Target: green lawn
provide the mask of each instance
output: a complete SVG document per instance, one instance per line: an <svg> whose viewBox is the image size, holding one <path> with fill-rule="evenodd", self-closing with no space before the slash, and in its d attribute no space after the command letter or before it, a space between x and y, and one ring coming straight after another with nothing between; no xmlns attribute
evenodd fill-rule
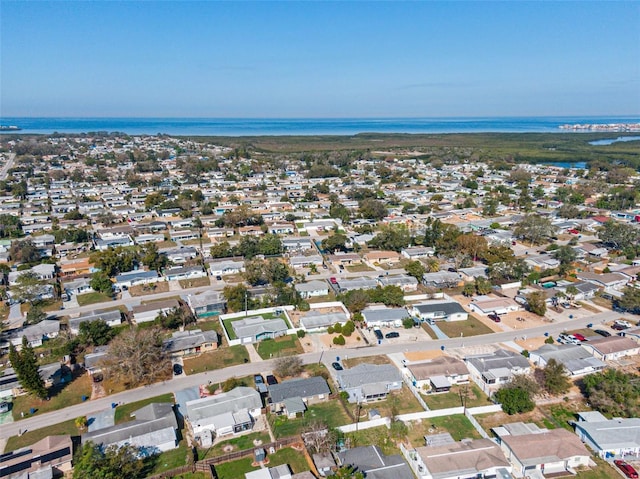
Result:
<svg viewBox="0 0 640 479"><path fill-rule="evenodd" d="M174 398L172 393L165 394L143 400L122 405L116 407L115 416L115 423L117 424L128 421L135 419L131 415L131 413L147 405L155 402L158 403L174 403Z"/></svg>
<svg viewBox="0 0 640 479"><path fill-rule="evenodd" d="M66 384L50 389L51 396L49 400L41 400L31 394L14 397L12 413L15 420L20 420L22 412L26 418L30 416L29 412L31 408L36 409L36 414L62 409L68 406L82 402L82 396L90 397L92 388L91 385L91 380L86 374L78 377Z"/></svg>
<svg viewBox="0 0 640 479"><path fill-rule="evenodd" d="M167 451L155 456L152 460L153 468L152 466L148 472L147 470L147 475L153 475L179 467L186 465L188 455L190 452L185 440L181 440L177 448L173 450Z"/></svg>
<svg viewBox="0 0 640 479"><path fill-rule="evenodd" d="M274 467L283 464L289 464L293 473L298 473L309 470L309 466L305 458L304 454L291 448L284 448L273 454L268 454L268 467ZM253 457L248 457L234 461L222 463L215 466L218 479L244 479L244 474L251 471L258 469L258 467L252 467Z"/></svg>
<svg viewBox="0 0 640 479"><path fill-rule="evenodd" d="M249 362L249 356L245 347L241 345L226 347L210 352L201 354L197 357L184 359L184 371L188 374L195 374L210 370L215 370L238 364Z"/></svg>
<svg viewBox="0 0 640 479"><path fill-rule="evenodd" d="M430 428L436 431L433 433L449 432L455 441L459 441L465 438L480 438L480 435L470 422L467 417L462 414L454 415L431 418L425 421L431 424Z"/></svg>
<svg viewBox="0 0 640 479"><path fill-rule="evenodd" d="M276 438L288 437L298 434L312 421L318 421L324 423L330 428L336 427L351 422L339 401L336 400L330 401L309 406L303 418L289 419L284 416L269 415L269 419L273 433Z"/></svg>
<svg viewBox="0 0 640 479"><path fill-rule="evenodd" d="M296 335L286 335L273 339L267 339L260 341L257 345L256 349L259 355L264 359L269 359L273 357L289 356L304 353Z"/></svg>
<svg viewBox="0 0 640 479"><path fill-rule="evenodd" d="M259 431L224 441L217 444L214 447L207 450L200 451L199 456L200 460L212 457L215 457L223 455L229 451L225 451L225 447L232 446L234 451L238 451L255 448L254 441L258 440L265 444L270 443L270 437L267 431Z"/></svg>
<svg viewBox="0 0 640 479"><path fill-rule="evenodd" d="M461 332L463 337L467 337L492 333L495 332L472 315L469 315L468 319L463 321L455 321L451 322L443 321L438 322L437 325L442 332L451 338L457 338L461 337Z"/></svg>
<svg viewBox="0 0 640 479"><path fill-rule="evenodd" d="M234 321L242 320L248 318L260 316L265 319L270 319L279 318L283 319L289 328L291 327L287 318L283 315L277 315L274 313L263 313L261 314L252 314L247 316L243 316L232 318L227 318L222 320L225 329L227 333L230 340L237 339L237 337L231 325Z"/></svg>
<svg viewBox="0 0 640 479"><path fill-rule="evenodd" d="M9 438L5 448L5 452L16 450L16 449L31 445L47 436L54 435L67 435L75 436L79 435L79 432L75 425L75 418L61 423L38 429L28 431L21 436L14 436Z"/></svg>
<svg viewBox="0 0 640 479"><path fill-rule="evenodd" d="M382 417L391 417L397 415L423 411L422 407L411 391L403 384L401 390L391 392L385 400L372 402L363 404L361 408L361 413L360 421L368 420L368 416L363 415L372 409L376 409ZM351 408L355 417L357 404L347 403L347 407Z"/></svg>
<svg viewBox="0 0 640 479"><path fill-rule="evenodd" d="M367 272L374 271L374 269L363 263L362 264L348 265L345 267L347 271L352 272Z"/></svg>
<svg viewBox="0 0 640 479"><path fill-rule="evenodd" d="M423 322L421 326L424 331L429 335L431 339L438 339L437 335L429 325L427 322Z"/></svg>
<svg viewBox="0 0 640 479"><path fill-rule="evenodd" d="M462 398L466 391L467 396L466 403L467 407L485 406L491 404L487 396L474 383L467 386L453 386L449 392L426 395L421 395L430 409L446 409L463 405Z"/></svg>
<svg viewBox="0 0 640 479"><path fill-rule="evenodd" d="M346 438L350 441L350 447L356 447L374 445L378 446L384 454L391 455L400 453L394 442L390 437L390 429L385 426L381 426L345 434Z"/></svg>
<svg viewBox="0 0 640 479"><path fill-rule="evenodd" d="M610 479L614 477L622 477L610 464L596 456L590 456L596 462L597 466L593 468L589 469L580 469L575 477L577 479Z"/></svg>
<svg viewBox="0 0 640 479"><path fill-rule="evenodd" d="M542 413L547 416L548 420L554 423L554 427L561 427L573 432L573 428L569 423L569 421L576 421L576 412L589 410L592 409L580 401L576 403L555 404L547 406L543 406L539 407Z"/></svg>
<svg viewBox="0 0 640 479"><path fill-rule="evenodd" d="M99 292L90 292L92 293L87 293L76 296L77 301L79 306L84 306L97 303L108 302L112 300L112 297L106 294Z"/></svg>

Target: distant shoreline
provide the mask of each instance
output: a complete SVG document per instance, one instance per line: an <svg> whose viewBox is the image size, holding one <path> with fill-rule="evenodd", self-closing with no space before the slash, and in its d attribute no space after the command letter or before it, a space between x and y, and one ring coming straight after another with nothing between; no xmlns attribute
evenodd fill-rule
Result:
<svg viewBox="0 0 640 479"><path fill-rule="evenodd" d="M78 134L93 132L121 132L131 135L208 136L236 137L269 136L351 136L359 134L443 134L478 133L581 133L586 130L560 129L564 125L638 124L640 119L631 117L511 117L471 118L386 118L302 119L267 119L173 118L32 118L6 117L0 119L3 124L18 125L21 129L20 134L51 134L55 133Z"/></svg>

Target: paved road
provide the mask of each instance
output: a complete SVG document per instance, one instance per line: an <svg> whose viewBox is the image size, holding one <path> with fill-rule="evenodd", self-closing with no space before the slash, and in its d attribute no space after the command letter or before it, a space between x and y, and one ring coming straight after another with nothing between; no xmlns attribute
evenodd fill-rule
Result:
<svg viewBox="0 0 640 479"><path fill-rule="evenodd" d="M6 162L0 171L0 180L4 180L6 179L8 175L8 171L13 167L13 165L16 155L15 153L8 153Z"/></svg>
<svg viewBox="0 0 640 479"><path fill-rule="evenodd" d="M231 377L240 377L255 373L270 374L273 366L273 360L262 361L244 364L184 377L175 378L165 382L126 391L103 398L78 404L58 411L51 412L3 425L0 431L0 439L17 435L20 430L32 430L90 414L109 408L112 403L136 401L167 393L172 393L181 389L211 382L222 382ZM335 355L352 357L363 357L415 351L440 349L443 345L446 349L499 343L514 340L514 335L532 337L539 336L547 332L554 336L567 329L581 328L592 322L594 326L620 317L618 313L609 311L577 319L516 331L508 331L472 337L370 346L355 348L328 350L300 355L305 364L320 362L331 363Z"/></svg>

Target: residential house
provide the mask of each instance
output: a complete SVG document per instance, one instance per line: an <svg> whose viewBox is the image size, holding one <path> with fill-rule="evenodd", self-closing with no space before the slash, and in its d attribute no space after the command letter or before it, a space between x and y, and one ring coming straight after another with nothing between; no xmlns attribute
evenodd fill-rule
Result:
<svg viewBox="0 0 640 479"><path fill-rule="evenodd" d="M314 246L309 238L296 237L298 238L284 238L282 241L283 247L286 252L299 251L304 251L314 249Z"/></svg>
<svg viewBox="0 0 640 479"><path fill-rule="evenodd" d="M65 281L63 285L64 292L69 296L87 293L94 291L90 284L92 280L89 278L79 278L69 281Z"/></svg>
<svg viewBox="0 0 640 479"><path fill-rule="evenodd" d="M280 318L266 319L261 316L254 316L243 319L234 320L231 325L236 336L243 343L253 343L258 342L264 339L273 339L285 335L288 329L288 324L284 319Z"/></svg>
<svg viewBox="0 0 640 479"><path fill-rule="evenodd" d="M329 291L328 285L325 281L313 280L306 283L298 283L294 285L295 289L300 295L301 299L307 299L316 297L320 297L328 295Z"/></svg>
<svg viewBox="0 0 640 479"><path fill-rule="evenodd" d="M338 372L336 376L338 385L341 391L346 391L349 395L348 401L351 403L357 403L385 399L389 392L401 389L403 382L399 371L394 365L388 364L377 365L364 363L349 369Z"/></svg>
<svg viewBox="0 0 640 479"><path fill-rule="evenodd" d="M576 474L575 468L591 465L590 454L577 436L562 428L548 430L543 430L538 432L521 434L507 434L499 436L500 446L506 457L512 465L514 473L521 477L531 476L533 471L539 471L542 475L562 474Z"/></svg>
<svg viewBox="0 0 640 479"><path fill-rule="evenodd" d="M464 358L472 378L481 388L486 394L491 394L503 385L509 382L515 374L527 374L531 372L531 366L528 360L520 354L502 349L499 349L492 353L471 356Z"/></svg>
<svg viewBox="0 0 640 479"><path fill-rule="evenodd" d="M354 278L337 278L337 286L340 292L343 292L355 290L360 290L375 289L378 285L377 281L374 279L366 277L358 277Z"/></svg>
<svg viewBox="0 0 640 479"><path fill-rule="evenodd" d="M334 470L336 469L336 462L333 456L330 452L312 453L312 459L317 471L320 476L325 477L332 475ZM327 430L324 434L328 433ZM303 438L305 437L303 433Z"/></svg>
<svg viewBox="0 0 640 479"><path fill-rule="evenodd" d="M328 327L339 323L343 324L350 319L346 312L342 311L328 311L312 310L305 313L304 316L300 317L299 323L301 328L308 332L325 331Z"/></svg>
<svg viewBox="0 0 640 479"><path fill-rule="evenodd" d="M568 344L545 344L536 350L530 352L529 360L535 365L541 368L546 367L547 363L552 359L563 365L569 376L573 377L577 377L599 371L605 368L606 364L602 361L592 356L590 353L580 346Z"/></svg>
<svg viewBox="0 0 640 479"><path fill-rule="evenodd" d="M48 436L27 447L5 453L0 456L0 478L7 479L19 478L24 479L39 479L50 478L68 473L72 470L73 445L70 435L59 435L57 436Z"/></svg>
<svg viewBox="0 0 640 479"><path fill-rule="evenodd" d="M314 376L312 377L287 380L280 383L268 386L268 389L272 412L283 413L291 417L295 417L299 414L303 414L307 405L313 404L327 400L331 392L325 379L320 376Z"/></svg>
<svg viewBox="0 0 640 479"><path fill-rule="evenodd" d="M378 283L383 287L390 286L396 286L400 288L405 292L416 291L418 286L418 282L416 278L405 274L399 274L397 275L389 275L379 276L377 279Z"/></svg>
<svg viewBox="0 0 640 479"><path fill-rule="evenodd" d="M84 322L88 322L100 320L104 321L108 326L114 327L122 324L122 314L120 310L110 310L106 311L102 310L95 310L82 314L75 318L70 318L68 321L68 327L70 332L74 335L78 335L80 324Z"/></svg>
<svg viewBox="0 0 640 479"><path fill-rule="evenodd" d="M404 456L408 458L409 465L418 479L460 479L483 478L510 478L512 469L511 465L504 455L499 446L489 439L477 439L439 445L418 447L411 451L406 451Z"/></svg>
<svg viewBox="0 0 640 479"><path fill-rule="evenodd" d="M198 278L207 277L208 273L199 265L195 266L191 266L175 267L168 269L163 272L168 281L174 281L194 279Z"/></svg>
<svg viewBox="0 0 640 479"><path fill-rule="evenodd" d="M140 448L142 456L148 456L178 448L178 425L174 410L173 404L167 403L151 403L133 412L134 420L92 431L82 434L81 439L82 445L90 441L105 448L110 446L119 447L126 444Z"/></svg>
<svg viewBox="0 0 640 479"><path fill-rule="evenodd" d="M575 275L579 280L586 281L594 284L601 288L607 289L620 290L628 283L629 279L625 274L616 272L599 274L588 272L579 272Z"/></svg>
<svg viewBox="0 0 640 479"><path fill-rule="evenodd" d="M293 256L289 258L289 264L295 269L299 269L309 267L313 264L316 268L322 266L323 262L323 257L320 255L310 255L308 256Z"/></svg>
<svg viewBox="0 0 640 479"><path fill-rule="evenodd" d="M84 359L84 367L90 377L102 371L102 367L103 363L107 360L108 356L108 346L102 346L94 348L93 352L85 354Z"/></svg>
<svg viewBox="0 0 640 479"><path fill-rule="evenodd" d="M228 392L186 402L186 418L195 437L199 437L206 431L217 437L229 435L236 435L252 429L255 423L260 417L262 413L262 401L260 395L255 389L247 387L237 387Z"/></svg>
<svg viewBox="0 0 640 479"><path fill-rule="evenodd" d="M89 258L80 258L78 259L70 260L68 261L60 262L60 275L63 277L68 277L81 276L90 274L94 271L93 264L89 262Z"/></svg>
<svg viewBox="0 0 640 479"><path fill-rule="evenodd" d="M354 264L361 263L362 259L357 253L340 253L338 254L333 254L329 256L329 260L333 265L337 267L350 265Z"/></svg>
<svg viewBox="0 0 640 479"><path fill-rule="evenodd" d="M170 300L155 301L147 304L143 304L138 306L134 306L132 310L132 321L137 324L141 323L154 321L160 314L166 314L172 310L180 308L180 304L178 300L174 299L168 299Z"/></svg>
<svg viewBox="0 0 640 479"><path fill-rule="evenodd" d="M430 247L410 247L402 250L401 253L405 258L412 260L417 260L423 258L427 258L431 257L435 255L435 249Z"/></svg>
<svg viewBox="0 0 640 479"><path fill-rule="evenodd" d="M178 231L172 230L170 234L171 241L184 241L198 239L199 235L198 231L184 230L180 230Z"/></svg>
<svg viewBox="0 0 640 479"><path fill-rule="evenodd" d="M244 264L244 260L241 258L225 258L221 259L218 259L206 261L209 267L210 274L213 276L221 276L234 274L238 274L245 271Z"/></svg>
<svg viewBox="0 0 640 479"><path fill-rule="evenodd" d="M461 282L461 279L458 273L446 271L439 271L441 272L425 273L423 276L422 281L425 286L435 288L449 288L458 286Z"/></svg>
<svg viewBox="0 0 640 479"><path fill-rule="evenodd" d="M370 251L364 255L365 261L372 265L379 264L384 264L391 265L396 264L400 261L401 255L394 251Z"/></svg>
<svg viewBox="0 0 640 479"><path fill-rule="evenodd" d="M450 300L443 301L434 301L413 305L409 310L412 316L416 317L421 321L427 321L431 323L438 321L460 321L468 319L468 312L464 310L458 302Z"/></svg>
<svg viewBox="0 0 640 479"><path fill-rule="evenodd" d="M560 261L549 254L545 253L546 254L528 255L525 258L525 263L533 269L533 270L538 272L556 268L560 265Z"/></svg>
<svg viewBox="0 0 640 479"><path fill-rule="evenodd" d="M337 461L340 466L350 466L355 470L364 474L367 479L414 479L413 473L401 455L387 455L382 452L378 446L370 445L358 447L348 449L337 453Z"/></svg>
<svg viewBox="0 0 640 479"><path fill-rule="evenodd" d="M521 310L521 306L517 302L510 298L502 298L487 296L477 296L469 305L469 307L472 311L482 315L497 314L505 314Z"/></svg>
<svg viewBox="0 0 640 479"><path fill-rule="evenodd" d="M198 318L205 318L222 314L226 311L226 300L220 291L208 290L199 294L188 295L187 302L194 315Z"/></svg>
<svg viewBox="0 0 640 479"><path fill-rule="evenodd" d="M96 249L100 251L104 251L110 248L134 246L135 243L131 237L127 235L128 236L116 237L111 237L104 239L98 237L94 239L94 244Z"/></svg>
<svg viewBox="0 0 640 479"><path fill-rule="evenodd" d="M177 331L172 333L172 337L163 341L163 349L173 357L177 357L188 356L216 350L219 344L219 335L214 331L202 331L196 328L195 330Z"/></svg>
<svg viewBox="0 0 640 479"><path fill-rule="evenodd" d="M405 308L391 308L384 306L370 306L361 311L361 313L364 321L367 327L401 327L403 319L411 317Z"/></svg>
<svg viewBox="0 0 640 479"><path fill-rule="evenodd" d="M430 361L408 364L404 370L407 375L414 386L421 389L430 389L439 392L438 389L449 390L452 385L459 384L464 384L469 382L469 372L465 363L458 359L448 356L440 356Z"/></svg>
<svg viewBox="0 0 640 479"><path fill-rule="evenodd" d="M579 438L603 459L612 456L622 456L626 454L640 455L640 418L618 418L608 419L596 411L578 412L578 421L572 423Z"/></svg>
<svg viewBox="0 0 640 479"><path fill-rule="evenodd" d="M160 277L156 271L146 271L137 270L133 271L122 273L115 277L114 282L115 286L120 289L127 288L138 285L149 284L164 280L164 278Z"/></svg>
<svg viewBox="0 0 640 479"><path fill-rule="evenodd" d="M626 356L636 355L640 353L640 344L630 338L618 336L605 337L595 339L585 342L580 345L596 358L605 361L614 361L622 358Z"/></svg>
<svg viewBox="0 0 640 479"><path fill-rule="evenodd" d="M577 301L581 301L587 299L593 298L598 290L600 289L598 285L590 282L584 281L574 282L576 283L565 284L561 284L557 285L554 289L568 296L573 300ZM567 288L572 285L578 292L571 295L567 294Z"/></svg>
<svg viewBox="0 0 640 479"><path fill-rule="evenodd" d="M28 342L31 347L35 348L43 345L47 340L56 338L58 336L60 329L60 324L59 320L52 320L46 319L38 323L22 327L21 329L12 330L8 336L10 343L14 345L17 349L21 349L22 340L23 336L26 336Z"/></svg>
<svg viewBox="0 0 640 479"><path fill-rule="evenodd" d="M273 467L262 467L256 470L245 473L245 479L293 479L290 468L288 464L283 464Z"/></svg>
<svg viewBox="0 0 640 479"><path fill-rule="evenodd" d="M186 263L187 261L195 259L197 256L197 250L193 247L183 247L177 248L162 249L160 253L166 256L170 262L177 265L181 265Z"/></svg>

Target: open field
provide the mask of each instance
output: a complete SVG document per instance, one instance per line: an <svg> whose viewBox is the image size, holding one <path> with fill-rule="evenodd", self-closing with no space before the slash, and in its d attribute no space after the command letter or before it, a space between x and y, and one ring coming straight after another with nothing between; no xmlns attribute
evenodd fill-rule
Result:
<svg viewBox="0 0 640 479"><path fill-rule="evenodd" d="M215 370L238 364L241 364L249 361L249 356L245 347L241 345L221 348L215 351L204 353L196 357L184 359L184 371L188 374L194 374L210 370Z"/></svg>
<svg viewBox="0 0 640 479"><path fill-rule="evenodd" d="M111 301L112 297L106 294L98 292L93 292L77 295L76 298L79 306L85 306L87 305L101 303Z"/></svg>
<svg viewBox="0 0 640 479"><path fill-rule="evenodd" d="M495 332L473 316L469 315L468 319L463 321L453 321L451 322L441 321L437 323L438 328L450 338L467 337L485 334L489 334Z"/></svg>
<svg viewBox="0 0 640 479"><path fill-rule="evenodd" d="M210 285L210 276L205 277L190 279L180 280L179 282L180 286L184 289L208 286Z"/></svg>
<svg viewBox="0 0 640 479"><path fill-rule="evenodd" d="M273 357L289 356L303 353L303 349L296 335L287 335L272 339L267 339L259 342L256 347L258 354L264 359L269 359Z"/></svg>
<svg viewBox="0 0 640 479"><path fill-rule="evenodd" d="M349 423L350 421L341 404L338 400L331 400L317 404L310 405L302 418L290 419L285 416L278 416L271 413L268 417L272 430L276 438L280 438L292 436L300 433L310 422L319 421L331 428Z"/></svg>
<svg viewBox="0 0 640 479"><path fill-rule="evenodd" d="M452 386L451 390L447 393L423 394L422 397L430 409L444 409L462 406L466 394L466 406L471 407L491 405L491 403L487 396L474 384L459 386Z"/></svg>
<svg viewBox="0 0 640 479"><path fill-rule="evenodd" d="M304 454L291 448L283 448L274 453L267 456L268 462L267 467L273 467L283 464L289 464L293 473L298 473L309 470ZM244 479L244 474L259 468L252 466L252 457L241 459L216 465L215 468L218 479Z"/></svg>
<svg viewBox="0 0 640 479"><path fill-rule="evenodd" d="M167 292L169 291L169 282L165 281L160 281L155 283L140 285L136 285L129 288L129 293L134 297Z"/></svg>

